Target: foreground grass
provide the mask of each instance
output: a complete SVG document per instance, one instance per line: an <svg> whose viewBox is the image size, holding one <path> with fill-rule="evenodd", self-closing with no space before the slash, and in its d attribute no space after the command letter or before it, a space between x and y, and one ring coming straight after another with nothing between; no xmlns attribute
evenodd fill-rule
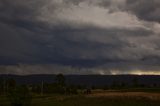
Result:
<svg viewBox="0 0 160 106"><path fill-rule="evenodd" d="M60 97L59 99L53 98L42 99L38 99L33 101L33 106L160 106L160 102L151 100L146 98L135 98L129 97L131 98L114 97L93 97L79 96L76 96L72 97L66 97L62 98Z"/></svg>
<svg viewBox="0 0 160 106"><path fill-rule="evenodd" d="M129 92L104 92L100 93L96 93L89 95L43 95L45 96L35 95L33 96L32 105L33 106L160 106L160 94L156 93L145 93L133 92L135 93ZM6 97L3 96L1 97L0 98L0 106L10 106L8 100L7 101Z"/></svg>
<svg viewBox="0 0 160 106"><path fill-rule="evenodd" d="M33 101L32 105L35 106L39 105L40 106L160 106L160 93L136 92L128 92L104 91L100 90L102 91L98 92L100 91L96 91L89 95L71 95L69 96L65 95L53 96L53 95L41 97L37 98L39 97L34 98Z"/></svg>

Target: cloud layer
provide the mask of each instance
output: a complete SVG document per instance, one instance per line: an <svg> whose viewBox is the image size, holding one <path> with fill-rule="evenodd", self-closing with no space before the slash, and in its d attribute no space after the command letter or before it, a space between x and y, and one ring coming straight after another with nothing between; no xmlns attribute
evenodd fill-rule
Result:
<svg viewBox="0 0 160 106"><path fill-rule="evenodd" d="M160 53L160 15L158 14L160 11L160 4L159 0L153 0L149 1L143 0L44 0L14 0L14 2L9 0L0 0L0 58L1 70L8 70L8 67L12 67L13 70L18 70L16 64L35 64L26 66L31 67L36 70L31 72L22 67L20 71L11 71L14 73L22 73L26 74L41 73L58 73L51 68L45 71L51 64L55 64L51 67L54 67L56 63L60 67L64 67L64 71L68 67L72 67L74 71L66 71L62 73L81 74L92 74L96 73L109 74L119 73L117 74L133 73L140 72L136 70L140 70L144 73L159 73ZM33 67L40 67L39 71Z"/></svg>

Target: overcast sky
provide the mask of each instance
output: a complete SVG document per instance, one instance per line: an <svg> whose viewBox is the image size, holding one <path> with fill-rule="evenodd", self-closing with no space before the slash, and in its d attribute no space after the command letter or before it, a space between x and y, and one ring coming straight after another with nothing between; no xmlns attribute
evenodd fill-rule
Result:
<svg viewBox="0 0 160 106"><path fill-rule="evenodd" d="M17 74L52 74L56 73L73 74L146 74L160 74L160 0L0 0L0 73L2 74L6 73Z"/></svg>

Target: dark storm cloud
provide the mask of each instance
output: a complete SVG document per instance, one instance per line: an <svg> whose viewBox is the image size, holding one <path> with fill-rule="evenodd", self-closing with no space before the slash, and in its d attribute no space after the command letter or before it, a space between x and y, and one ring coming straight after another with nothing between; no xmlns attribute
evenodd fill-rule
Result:
<svg viewBox="0 0 160 106"><path fill-rule="evenodd" d="M41 0L31 1L33 0L15 0L14 2L9 0L1 0L0 3L0 21L1 23L10 25L22 28L24 27L25 28L31 30L41 27L43 26L38 22L36 21L35 17L36 17L38 13L37 14L37 9L40 8L43 3Z"/></svg>
<svg viewBox="0 0 160 106"><path fill-rule="evenodd" d="M9 73L27 74L42 73L59 73L55 70L68 74L70 73L87 74L113 74L117 72L118 74L122 73L123 74L131 72L134 70L146 70L148 73L151 69L156 71L160 68L157 66L160 62L160 57L159 30L160 26L158 22L160 21L157 11L159 11L159 2L155 0L151 1L137 0L132 1L130 0L100 0L102 1L94 0L34 0L14 0L14 2L10 0L1 0L0 3L0 64L4 65L17 64L35 64L33 65L7 66L2 66L1 69L5 69L6 71L11 70ZM52 65L53 64L60 64L58 65ZM35 65L40 64L42 65ZM119 70L115 71L112 70Z"/></svg>
<svg viewBox="0 0 160 106"><path fill-rule="evenodd" d="M160 13L159 15L160 11L160 1L158 0L127 0L127 8L128 10L133 12L135 14L141 19L145 20L150 21L160 22Z"/></svg>

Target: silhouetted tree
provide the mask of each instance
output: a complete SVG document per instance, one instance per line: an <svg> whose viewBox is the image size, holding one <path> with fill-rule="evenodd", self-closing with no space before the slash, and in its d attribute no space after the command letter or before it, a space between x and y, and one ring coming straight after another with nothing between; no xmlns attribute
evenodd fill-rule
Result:
<svg viewBox="0 0 160 106"><path fill-rule="evenodd" d="M56 77L56 83L61 86L65 86L65 78L63 74L58 74Z"/></svg>
<svg viewBox="0 0 160 106"><path fill-rule="evenodd" d="M114 89L118 88L119 86L117 81L115 80L114 79L111 85L111 88Z"/></svg>
<svg viewBox="0 0 160 106"><path fill-rule="evenodd" d="M8 79L7 82L8 89L12 89L16 87L16 81L13 79Z"/></svg>
<svg viewBox="0 0 160 106"><path fill-rule="evenodd" d="M17 87L13 89L9 89L8 94L8 98L11 105L12 106L30 106L31 104L32 97L31 96L27 87L25 86L19 86L21 87Z"/></svg>
<svg viewBox="0 0 160 106"><path fill-rule="evenodd" d="M55 79L56 83L56 87L55 85L53 88L56 93L64 94L66 90L66 88L65 84L66 86L65 82L65 78L63 74L58 74Z"/></svg>
<svg viewBox="0 0 160 106"><path fill-rule="evenodd" d="M138 87L139 85L138 79L135 77L132 79L133 87Z"/></svg>
<svg viewBox="0 0 160 106"><path fill-rule="evenodd" d="M1 95L4 91L4 80L2 79L0 79L0 93Z"/></svg>

